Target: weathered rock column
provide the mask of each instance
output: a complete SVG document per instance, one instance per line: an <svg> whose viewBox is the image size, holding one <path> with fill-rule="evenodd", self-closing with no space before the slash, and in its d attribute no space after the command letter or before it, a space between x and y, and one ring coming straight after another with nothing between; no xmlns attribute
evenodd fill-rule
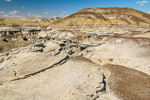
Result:
<svg viewBox="0 0 150 100"><path fill-rule="evenodd" d="M94 40L97 36L95 33L93 36L93 38Z"/></svg>
<svg viewBox="0 0 150 100"><path fill-rule="evenodd" d="M8 30L6 34L7 35L9 35L10 34Z"/></svg>
<svg viewBox="0 0 150 100"><path fill-rule="evenodd" d="M36 30L35 35L38 36L38 31L37 32Z"/></svg>
<svg viewBox="0 0 150 100"><path fill-rule="evenodd" d="M30 30L30 36L32 36L32 32Z"/></svg>
<svg viewBox="0 0 150 100"><path fill-rule="evenodd" d="M31 37L29 36L31 35L27 34L28 39Z"/></svg>
<svg viewBox="0 0 150 100"><path fill-rule="evenodd" d="M31 42L31 38L29 36L28 40L30 44Z"/></svg>
<svg viewBox="0 0 150 100"><path fill-rule="evenodd" d="M67 45L71 44L70 43L70 40L67 39Z"/></svg>
<svg viewBox="0 0 150 100"><path fill-rule="evenodd" d="M35 33L33 30L33 35L34 37Z"/></svg>
<svg viewBox="0 0 150 100"><path fill-rule="evenodd" d="M34 36L34 30L32 33L32 36Z"/></svg>
<svg viewBox="0 0 150 100"><path fill-rule="evenodd" d="M37 32L35 31L34 31L34 32L35 37Z"/></svg>
<svg viewBox="0 0 150 100"><path fill-rule="evenodd" d="M23 34L23 30L21 30L21 34Z"/></svg>
<svg viewBox="0 0 150 100"><path fill-rule="evenodd" d="M2 37L3 36L7 35L5 33L7 32L3 31L2 33Z"/></svg>
<svg viewBox="0 0 150 100"><path fill-rule="evenodd" d="M1 38L2 34L0 31L0 36Z"/></svg>
<svg viewBox="0 0 150 100"><path fill-rule="evenodd" d="M40 43L44 43L45 41L46 40L42 39L41 38Z"/></svg>
<svg viewBox="0 0 150 100"><path fill-rule="evenodd" d="M84 40L87 41L88 41L88 36L84 36Z"/></svg>

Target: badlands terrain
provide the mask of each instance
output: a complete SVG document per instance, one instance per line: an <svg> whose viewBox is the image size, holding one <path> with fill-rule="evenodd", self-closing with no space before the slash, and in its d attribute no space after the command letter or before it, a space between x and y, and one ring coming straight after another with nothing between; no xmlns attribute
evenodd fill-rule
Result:
<svg viewBox="0 0 150 100"><path fill-rule="evenodd" d="M85 8L65 18L44 19L36 18L23 18L19 19L15 18L0 18L0 100L150 100L150 14L135 10L131 8Z"/></svg>

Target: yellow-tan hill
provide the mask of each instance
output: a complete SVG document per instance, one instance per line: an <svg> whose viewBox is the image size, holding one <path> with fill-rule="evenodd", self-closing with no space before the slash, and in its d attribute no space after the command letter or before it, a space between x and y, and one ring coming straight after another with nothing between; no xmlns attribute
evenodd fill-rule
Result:
<svg viewBox="0 0 150 100"><path fill-rule="evenodd" d="M126 8L84 8L73 14L66 17L61 20L56 21L51 23L50 26L51 27L58 29L77 29L81 30L90 29L108 29L118 27L118 28L134 26L132 27L145 27L149 28L150 26L150 14L145 13L134 9L125 7Z"/></svg>

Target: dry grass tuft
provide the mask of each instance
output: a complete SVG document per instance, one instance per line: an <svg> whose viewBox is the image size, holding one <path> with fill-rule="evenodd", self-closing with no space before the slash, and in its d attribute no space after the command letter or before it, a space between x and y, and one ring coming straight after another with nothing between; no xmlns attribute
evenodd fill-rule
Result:
<svg viewBox="0 0 150 100"><path fill-rule="evenodd" d="M23 39L23 35L17 34L9 34L11 35L4 36L0 38L0 53L3 53L9 51L10 49L14 49L15 48L27 46L31 44L32 43L30 43L27 41L21 40ZM10 41L7 42L3 40L5 40L7 39ZM15 39L17 40L14 40ZM20 41L17 41L18 40Z"/></svg>
<svg viewBox="0 0 150 100"><path fill-rule="evenodd" d="M25 42L11 41L13 40L10 41L6 43L3 42L3 44L0 40L0 53L4 53L12 49L20 47L24 47L30 45L30 43L28 42L23 41Z"/></svg>
<svg viewBox="0 0 150 100"><path fill-rule="evenodd" d="M84 57L80 56L75 56L73 59L73 61L78 61L82 62L82 61L86 62L93 63L92 61Z"/></svg>
<svg viewBox="0 0 150 100"><path fill-rule="evenodd" d="M105 37L112 37L109 35L101 35L97 36L95 40L99 41L103 39Z"/></svg>
<svg viewBox="0 0 150 100"><path fill-rule="evenodd" d="M129 38L127 35L127 37L121 34L116 34L118 35L114 35L110 38L122 38L132 40L136 42L136 41L141 40L150 41L150 39L149 38L141 37L133 37L129 36Z"/></svg>
<svg viewBox="0 0 150 100"><path fill-rule="evenodd" d="M40 26L40 28L45 28L45 29L50 25L42 25L44 26Z"/></svg>
<svg viewBox="0 0 150 100"><path fill-rule="evenodd" d="M60 30L58 31L65 32L72 32L70 33L74 34L74 31L70 30Z"/></svg>
<svg viewBox="0 0 150 100"><path fill-rule="evenodd" d="M13 23L11 27L20 27L20 25L15 23Z"/></svg>

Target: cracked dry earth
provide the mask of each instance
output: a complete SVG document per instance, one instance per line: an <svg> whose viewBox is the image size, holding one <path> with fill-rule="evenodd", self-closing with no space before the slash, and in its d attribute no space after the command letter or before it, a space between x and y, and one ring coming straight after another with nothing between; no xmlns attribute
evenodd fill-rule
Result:
<svg viewBox="0 0 150 100"><path fill-rule="evenodd" d="M24 47L13 49L5 53L0 56L1 63L0 64L0 100L150 100L150 74L148 62L149 56L144 55L149 53L148 49L143 49L143 44L138 44L131 40L114 38L103 42L99 41L91 41L82 43L77 45L88 48L80 51L72 47L67 50L63 49L70 44L62 45L62 42L53 40L45 43L35 44ZM143 62L139 60L148 59ZM149 49L149 46L145 47ZM70 45L73 46L73 44ZM145 52L145 54L142 53Z"/></svg>

